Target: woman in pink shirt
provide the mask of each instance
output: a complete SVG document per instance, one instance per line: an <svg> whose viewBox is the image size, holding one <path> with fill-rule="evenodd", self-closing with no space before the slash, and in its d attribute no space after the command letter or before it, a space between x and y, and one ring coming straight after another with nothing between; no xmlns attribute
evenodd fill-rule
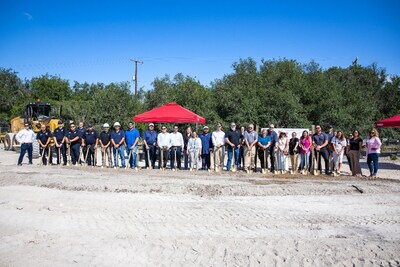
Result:
<svg viewBox="0 0 400 267"><path fill-rule="evenodd" d="M370 132L369 135L369 140L368 138L366 142L367 152L367 163L369 167L370 171L370 177L376 177L378 169L379 159L381 144L382 144L380 139L379 138L379 134L376 129L373 128Z"/></svg>
<svg viewBox="0 0 400 267"><path fill-rule="evenodd" d="M305 174L306 174L309 168L309 159L311 143L311 138L309 135L308 131L303 131L302 135L300 139L300 145L299 143L300 148L300 152L301 160L300 167L304 175Z"/></svg>

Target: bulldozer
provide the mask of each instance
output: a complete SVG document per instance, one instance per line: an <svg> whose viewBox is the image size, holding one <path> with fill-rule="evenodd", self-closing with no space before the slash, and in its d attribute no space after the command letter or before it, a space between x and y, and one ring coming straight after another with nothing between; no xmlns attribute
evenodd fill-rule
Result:
<svg viewBox="0 0 400 267"><path fill-rule="evenodd" d="M58 127L58 122L61 116L55 116L56 110L51 108L50 104L46 102L31 102L26 105L25 110L23 115L11 119L10 124L9 132L2 133L0 136L0 140L4 145L4 150L13 150L18 152L20 149L20 145L16 139L16 134L24 128L24 123L28 123L34 132L37 133L40 131L40 125L45 124L48 129L52 132ZM34 142L33 147L33 157L39 157L39 144L36 142Z"/></svg>

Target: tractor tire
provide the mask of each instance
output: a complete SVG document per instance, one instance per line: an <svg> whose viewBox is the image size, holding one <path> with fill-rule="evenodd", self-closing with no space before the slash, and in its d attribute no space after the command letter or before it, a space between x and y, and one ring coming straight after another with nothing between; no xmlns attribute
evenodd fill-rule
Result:
<svg viewBox="0 0 400 267"><path fill-rule="evenodd" d="M39 149L39 144L37 140L35 139L33 143L32 142L33 147L33 151L32 155L34 159L39 158L40 154Z"/></svg>
<svg viewBox="0 0 400 267"><path fill-rule="evenodd" d="M12 142L14 138L15 133L7 133L5 137L4 144L4 148L6 151L11 150L12 150Z"/></svg>
<svg viewBox="0 0 400 267"><path fill-rule="evenodd" d="M9 149L17 152L19 152L21 148L20 149L20 144L17 140L16 138L16 134L13 134L12 144L11 142L12 147L13 148Z"/></svg>

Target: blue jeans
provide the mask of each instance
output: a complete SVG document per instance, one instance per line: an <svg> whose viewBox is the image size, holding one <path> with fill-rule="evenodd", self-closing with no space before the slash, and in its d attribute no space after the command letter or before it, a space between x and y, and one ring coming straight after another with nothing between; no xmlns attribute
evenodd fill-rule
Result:
<svg viewBox="0 0 400 267"><path fill-rule="evenodd" d="M376 175L378 171L379 161L379 153L370 153L372 154L368 154L367 159L367 163L369 167L370 173L372 175Z"/></svg>
<svg viewBox="0 0 400 267"><path fill-rule="evenodd" d="M22 164L23 158L24 157L26 152L28 152L29 165L30 164L32 164L32 159L33 147L32 143L24 143L26 144L21 144L21 148L20 155L18 160L18 164Z"/></svg>
<svg viewBox="0 0 400 267"><path fill-rule="evenodd" d="M114 160L114 166L118 167L117 162L117 151L118 149L119 156L121 163L121 168L125 168L126 166L125 161L124 148L123 146L119 146L117 149L114 147L113 146Z"/></svg>
<svg viewBox="0 0 400 267"><path fill-rule="evenodd" d="M133 167L137 167L136 159L137 157L137 151L138 147L136 145L132 150L131 156L129 160L129 164L131 168ZM130 150L127 146L126 151L129 158Z"/></svg>
<svg viewBox="0 0 400 267"><path fill-rule="evenodd" d="M300 166L301 170L308 170L309 168L309 162L310 156L310 152L309 152L305 154L300 154L301 158L301 161Z"/></svg>
<svg viewBox="0 0 400 267"><path fill-rule="evenodd" d="M233 149L232 147L228 147L227 150L228 157L227 166L227 171L230 171L231 166L232 162L233 153ZM237 167L239 163L240 149L240 148L235 147L235 151L234 152L235 156L234 163Z"/></svg>

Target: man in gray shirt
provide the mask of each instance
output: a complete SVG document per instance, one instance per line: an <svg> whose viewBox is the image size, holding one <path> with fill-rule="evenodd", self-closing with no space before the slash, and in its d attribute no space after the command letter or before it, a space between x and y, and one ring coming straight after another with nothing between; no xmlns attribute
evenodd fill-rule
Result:
<svg viewBox="0 0 400 267"><path fill-rule="evenodd" d="M244 137L245 146L244 150L245 164L245 169L247 173L249 173L254 170L254 162L256 149L255 148L256 144L258 140L258 136L257 132L254 131L254 125L250 123L246 132L245 130Z"/></svg>

